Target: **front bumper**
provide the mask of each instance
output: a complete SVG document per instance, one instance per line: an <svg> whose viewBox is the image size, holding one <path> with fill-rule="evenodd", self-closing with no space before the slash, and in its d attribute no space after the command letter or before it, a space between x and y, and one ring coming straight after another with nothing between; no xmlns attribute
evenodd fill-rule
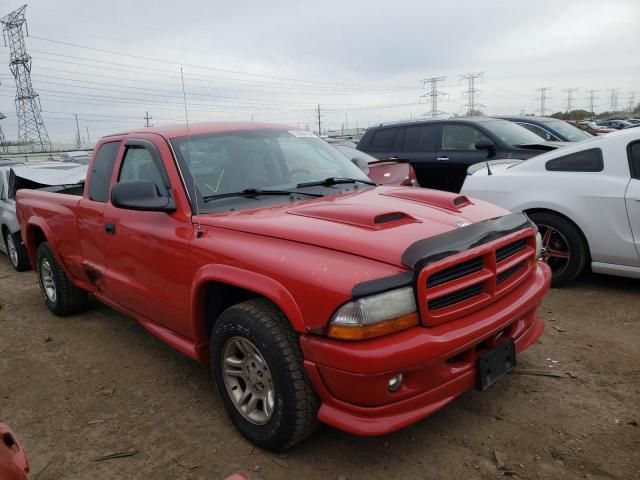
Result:
<svg viewBox="0 0 640 480"><path fill-rule="evenodd" d="M319 420L342 430L359 435L381 435L400 429L428 416L475 385L476 377L475 361L477 356L509 336L514 338L517 353L525 350L539 338L545 327L536 312L550 285L551 273L546 265L539 263L530 278L507 295L485 308L463 318L428 328L419 326L391 335L361 342L345 342L312 335L303 335L300 340L307 373L322 402L318 415ZM388 380L398 373L403 373L404 383L400 389L392 393L387 390Z"/></svg>

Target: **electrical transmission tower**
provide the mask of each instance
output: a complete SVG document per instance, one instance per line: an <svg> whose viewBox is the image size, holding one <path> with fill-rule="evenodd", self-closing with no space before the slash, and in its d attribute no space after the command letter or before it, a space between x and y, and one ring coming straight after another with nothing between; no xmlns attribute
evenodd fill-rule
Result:
<svg viewBox="0 0 640 480"><path fill-rule="evenodd" d="M597 91L598 90L589 90L589 98L588 96L589 104L589 110L591 114L595 114L595 101L598 97L594 96Z"/></svg>
<svg viewBox="0 0 640 480"><path fill-rule="evenodd" d="M609 90L610 94L610 111L613 112L617 111L618 107L618 105L619 89L615 88L617 89L611 89Z"/></svg>
<svg viewBox="0 0 640 480"><path fill-rule="evenodd" d="M628 109L631 114L634 110L636 106L635 99L635 92L631 92L629 95L628 105Z"/></svg>
<svg viewBox="0 0 640 480"><path fill-rule="evenodd" d="M438 104L438 97L448 95L447 93L438 90L438 85L443 85L445 77L431 77L433 78L423 79L423 88L426 88L429 83L430 85L430 91L422 95L419 99L426 98L431 98L431 111L430 113L431 117L436 117L444 113L444 112L438 110L437 106Z"/></svg>
<svg viewBox="0 0 640 480"><path fill-rule="evenodd" d="M543 88L538 88L536 91L540 92L540 96L535 100L540 100L540 114L541 116L545 116L546 108L546 101L550 99L551 98L547 96L547 92L552 89L550 88L552 87L541 87Z"/></svg>
<svg viewBox="0 0 640 480"><path fill-rule="evenodd" d="M5 45L10 47L10 69L15 79L16 87L16 94L15 101L18 120L18 142L26 145L30 145L35 149L45 152L51 149L50 140L41 115L41 107L38 95L33 88L31 81L31 58L26 51L25 40L25 32L28 37L28 30L26 23L25 12L27 4L1 18Z"/></svg>
<svg viewBox="0 0 640 480"><path fill-rule="evenodd" d="M467 116L473 116L478 114L480 108L484 107L484 105L477 103L477 98L482 90L475 88L477 80L481 80L485 72L471 72L471 73L460 75L462 81L467 81L467 89L465 93L467 97L468 101L467 105Z"/></svg>
<svg viewBox="0 0 640 480"><path fill-rule="evenodd" d="M566 89L562 90L567 93L567 106L566 111L567 113L572 111L573 109L573 104L574 98L573 94L578 91L578 88L570 88Z"/></svg>

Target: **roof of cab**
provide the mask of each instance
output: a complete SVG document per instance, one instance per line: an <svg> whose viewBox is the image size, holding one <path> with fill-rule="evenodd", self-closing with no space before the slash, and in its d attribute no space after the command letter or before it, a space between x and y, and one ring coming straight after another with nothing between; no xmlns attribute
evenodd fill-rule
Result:
<svg viewBox="0 0 640 480"><path fill-rule="evenodd" d="M197 135L221 133L243 130L276 129L294 130L294 128L284 125L253 122L201 122L190 124L188 129L186 124L181 124L160 126L144 127L108 135L106 137L122 136L139 133L152 133L157 134L169 139L191 135Z"/></svg>

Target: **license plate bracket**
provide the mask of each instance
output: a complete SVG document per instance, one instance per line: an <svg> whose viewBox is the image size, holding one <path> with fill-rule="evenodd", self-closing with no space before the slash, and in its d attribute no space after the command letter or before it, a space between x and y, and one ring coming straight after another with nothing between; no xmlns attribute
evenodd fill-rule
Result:
<svg viewBox="0 0 640 480"><path fill-rule="evenodd" d="M476 363L476 369L477 373L476 380L476 389L483 391L488 388L499 379L516 367L516 358L515 343L513 338L508 338L497 345L477 358Z"/></svg>

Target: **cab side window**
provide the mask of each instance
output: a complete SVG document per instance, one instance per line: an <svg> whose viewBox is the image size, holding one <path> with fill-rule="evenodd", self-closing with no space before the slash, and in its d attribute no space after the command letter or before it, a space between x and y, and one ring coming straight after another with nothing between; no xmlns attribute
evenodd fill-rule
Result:
<svg viewBox="0 0 640 480"><path fill-rule="evenodd" d="M397 130L396 128L387 128L383 129L377 130L374 134L370 145L372 149L381 150L392 150Z"/></svg>
<svg viewBox="0 0 640 480"><path fill-rule="evenodd" d="M604 166L602 152L600 148L595 148L566 155L546 162L545 167L547 171L583 172L599 172L603 170Z"/></svg>
<svg viewBox="0 0 640 480"><path fill-rule="evenodd" d="M109 187L114 166L118 150L121 143L117 141L102 144L99 149L92 167L91 176L89 180L89 199L99 202L106 202L108 198Z"/></svg>
<svg viewBox="0 0 640 480"><path fill-rule="evenodd" d="M443 125L443 150L476 151L476 142L480 140L488 139L485 135L475 128L464 125Z"/></svg>
<svg viewBox="0 0 640 480"><path fill-rule="evenodd" d="M151 154L146 148L139 146L128 146L125 153L119 176L118 182L122 182L138 180L144 180L151 181L155 183L160 194L164 194L167 190L167 186L164 180L163 174L158 165L154 160Z"/></svg>

